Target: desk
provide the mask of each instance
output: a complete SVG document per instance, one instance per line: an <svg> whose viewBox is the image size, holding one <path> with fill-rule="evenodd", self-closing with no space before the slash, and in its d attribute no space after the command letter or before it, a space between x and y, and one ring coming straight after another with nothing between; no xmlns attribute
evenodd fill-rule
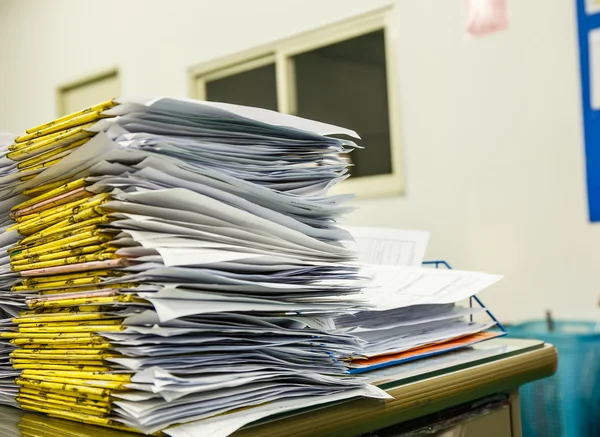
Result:
<svg viewBox="0 0 600 437"><path fill-rule="evenodd" d="M234 437L299 437L303 436L324 437L346 437L357 436L403 423L496 394L508 394L507 404L470 419L470 429L466 436L480 436L482 428L488 430L485 435L492 437L491 429L497 431L497 435L520 437L520 418L517 389L520 385L554 374L557 363L557 352L553 346L538 341L507 339L502 338L485 342L463 350L380 370L367 374L369 379L388 391L396 399L387 401L368 399L358 399L284 415L259 422L235 433ZM94 437L99 436L122 437L135 435L47 417L6 407L0 407L0 436L21 436L20 430L29 430L31 435L50 437ZM387 434L383 430L380 435L402 435L398 434Z"/></svg>
<svg viewBox="0 0 600 437"><path fill-rule="evenodd" d="M538 341L502 338L482 343L466 350L376 371L369 375L370 379L390 393L395 399L386 402L368 399L358 399L297 414L245 428L235 433L235 437L255 437L259 436L282 437L318 436L337 437L349 437L371 432L497 393L510 393L510 425L513 437L520 437L520 416L517 388L523 384L552 375L556 371L557 353L554 347Z"/></svg>

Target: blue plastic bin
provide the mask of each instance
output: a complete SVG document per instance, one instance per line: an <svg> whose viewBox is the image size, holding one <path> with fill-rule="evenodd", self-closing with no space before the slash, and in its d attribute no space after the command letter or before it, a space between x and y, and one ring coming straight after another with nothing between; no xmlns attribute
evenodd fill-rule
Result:
<svg viewBox="0 0 600 437"><path fill-rule="evenodd" d="M600 337L599 326L592 322L557 321L553 323L554 331L549 333L547 321L535 321L514 326L508 329L509 336L515 338L539 339L552 344L557 348L559 355L558 369L556 375L523 386L520 391L523 437L591 437L600 436Z"/></svg>

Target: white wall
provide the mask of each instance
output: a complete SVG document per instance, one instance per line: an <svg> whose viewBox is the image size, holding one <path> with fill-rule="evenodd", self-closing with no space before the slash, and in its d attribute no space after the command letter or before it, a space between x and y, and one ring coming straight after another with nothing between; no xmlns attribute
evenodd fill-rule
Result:
<svg viewBox="0 0 600 437"><path fill-rule="evenodd" d="M353 223L432 230L429 258L446 258L457 268L485 270L504 274L507 278L482 296L500 318L511 321L540 316L549 308L558 317L595 318L599 291L597 273L600 262L600 228L587 222L574 1L510 0L510 28L502 33L474 41L464 36L464 0L397 0L395 4L400 78L400 103L407 175L407 197L360 201L361 210L349 218ZM105 0L101 2L70 0L1 0L0 5L0 128L17 132L54 117L56 86L118 65L125 94L157 94L184 95L188 94L187 70L190 66L386 5L388 0L179 0L172 2L149 0Z"/></svg>

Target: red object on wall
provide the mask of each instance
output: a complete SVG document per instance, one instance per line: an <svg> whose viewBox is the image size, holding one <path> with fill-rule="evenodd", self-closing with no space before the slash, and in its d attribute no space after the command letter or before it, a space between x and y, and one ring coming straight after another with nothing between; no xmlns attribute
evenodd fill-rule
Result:
<svg viewBox="0 0 600 437"><path fill-rule="evenodd" d="M506 0L467 0L467 29L469 34L473 36L484 36L507 28L508 24Z"/></svg>

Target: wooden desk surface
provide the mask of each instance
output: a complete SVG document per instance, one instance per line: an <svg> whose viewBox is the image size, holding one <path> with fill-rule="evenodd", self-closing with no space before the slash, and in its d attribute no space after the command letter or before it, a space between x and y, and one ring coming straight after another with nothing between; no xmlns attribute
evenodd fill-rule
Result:
<svg viewBox="0 0 600 437"><path fill-rule="evenodd" d="M235 433L235 437L299 437L304 436L351 437L386 427L448 408L469 401L500 392L506 392L526 383L552 375L557 369L557 352L554 346L531 340L497 339L477 345L470 351L460 351L453 354L430 359L435 364L428 366L424 365L427 360L412 363L416 369L411 373L410 363L376 372L371 376L396 399L386 401L369 399L358 399L307 411L245 428ZM425 371L425 375L415 376L414 372Z"/></svg>

